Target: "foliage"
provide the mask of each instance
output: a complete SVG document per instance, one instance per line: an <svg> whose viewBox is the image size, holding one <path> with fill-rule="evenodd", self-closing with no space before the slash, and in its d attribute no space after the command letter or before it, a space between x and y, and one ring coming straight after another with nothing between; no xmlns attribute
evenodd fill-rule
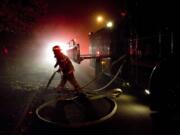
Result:
<svg viewBox="0 0 180 135"><path fill-rule="evenodd" d="M47 9L47 5L46 0L1 0L0 3L0 32L4 31L11 32L25 32L31 29L39 17L40 17L46 13Z"/></svg>

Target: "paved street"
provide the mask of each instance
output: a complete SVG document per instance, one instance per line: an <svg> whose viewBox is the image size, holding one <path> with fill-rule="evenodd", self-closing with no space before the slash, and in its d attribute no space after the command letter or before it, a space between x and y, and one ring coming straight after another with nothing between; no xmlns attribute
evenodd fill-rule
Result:
<svg viewBox="0 0 180 135"><path fill-rule="evenodd" d="M22 70L22 74L18 73L2 72L0 77L1 81L1 88L0 103L1 107L0 114L1 123L0 134L5 135L9 134L24 135L37 134L35 133L46 134L54 134L65 133L63 134L71 133L84 134L84 132L89 133L96 133L98 132L110 135L117 135L121 134L126 135L132 135L136 134L140 135L169 134L167 135L176 134L177 130L172 130L168 127L160 129L159 125L155 123L151 116L152 112L149 107L149 102L145 98L141 99L135 95L130 94L128 91L124 91L122 95L114 99L117 103L118 106L117 111L110 119L100 124L94 125L96 126L78 128L78 129L65 129L58 127L51 127L51 125L46 125L44 130L44 125L35 118L35 111L38 106L48 101L53 99L56 92L52 89L58 84L59 80L59 75L56 75L50 86L48 90L45 90L45 87L52 72L23 72ZM94 78L93 69L87 66L86 64L78 65L75 64L76 70L76 74L77 78L81 85L85 85ZM102 80L105 79L100 77L101 83L94 82L85 89L92 90L96 88L101 87L104 85L102 82L108 82L108 79ZM112 84L106 91L107 91L116 86Z"/></svg>

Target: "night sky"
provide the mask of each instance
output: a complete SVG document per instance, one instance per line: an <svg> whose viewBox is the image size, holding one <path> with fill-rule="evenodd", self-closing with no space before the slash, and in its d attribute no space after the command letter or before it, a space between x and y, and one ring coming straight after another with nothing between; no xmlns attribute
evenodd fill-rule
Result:
<svg viewBox="0 0 180 135"><path fill-rule="evenodd" d="M75 38L80 45L81 53L88 53L88 47L89 43L88 34L90 32L94 32L102 28L105 24L101 25L97 23L96 18L99 15L103 15L106 21L119 19L124 11L127 12L128 23L133 24L135 28L139 29L139 30L143 37L144 31L158 31L165 28L174 27L178 13L174 10L178 9L173 6L178 4L172 2L168 2L161 0L158 1L154 0L147 0L146 2L141 0L81 0L17 0L0 0L0 31L4 31L14 32L23 30L27 33L33 32L35 36L35 40L38 40L38 43L42 45L48 42L52 42L57 40L61 42L66 43Z"/></svg>
<svg viewBox="0 0 180 135"><path fill-rule="evenodd" d="M82 53L88 53L88 34L89 32L93 32L99 29L101 27L97 24L96 19L97 15L102 15L108 20L113 20L116 16L120 15L120 11L122 10L124 5L123 0L118 1L112 0L59 0L48 0L48 9L46 13L43 17L39 19L39 21L35 29L35 32L39 38L43 38L47 40L62 40L62 42L67 42L72 39L74 38L76 39L78 43L80 43Z"/></svg>

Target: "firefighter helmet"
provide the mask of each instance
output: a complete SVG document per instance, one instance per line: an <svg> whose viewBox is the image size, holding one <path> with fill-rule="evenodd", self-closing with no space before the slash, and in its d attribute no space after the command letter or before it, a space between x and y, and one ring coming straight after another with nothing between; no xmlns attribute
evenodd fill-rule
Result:
<svg viewBox="0 0 180 135"><path fill-rule="evenodd" d="M56 52L62 51L61 50L60 46L56 45L53 47L53 51Z"/></svg>

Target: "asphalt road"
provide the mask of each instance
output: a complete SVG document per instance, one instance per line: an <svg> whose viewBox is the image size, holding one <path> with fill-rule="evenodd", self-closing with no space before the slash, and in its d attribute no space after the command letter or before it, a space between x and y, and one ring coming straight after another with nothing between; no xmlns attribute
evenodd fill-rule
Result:
<svg viewBox="0 0 180 135"><path fill-rule="evenodd" d="M7 135L9 134L14 135L30 135L38 133L43 134L65 134L69 133L78 134L94 134L99 133L111 135L120 135L118 134L127 135L146 135L163 134L171 135L178 134L178 131L168 125L171 125L166 117L157 120L152 117L153 112L150 110L148 101L141 100L140 98L135 95L133 95L124 90L123 94L115 99L118 106L117 111L113 117L107 121L101 124L91 127L82 128L74 129L65 129L54 127L47 125L42 128L40 123L36 120L35 112L36 108L43 103L48 101L52 99L55 92L53 88L56 87L60 79L59 75L56 75L53 81L48 90L44 90L50 76L54 72L47 72L40 70L26 70L19 72L18 68L10 67L13 69L8 69L6 68L1 70L0 79L0 90L1 88L0 103L1 108L0 111L0 135ZM76 70L76 76L78 81L82 86L86 84L94 78L93 69L89 67L85 64L80 66L75 64ZM108 80L104 78L99 78L100 82L95 81L85 89L92 90L102 87ZM105 90L107 91L114 87L118 87L112 83L111 87L110 87Z"/></svg>

